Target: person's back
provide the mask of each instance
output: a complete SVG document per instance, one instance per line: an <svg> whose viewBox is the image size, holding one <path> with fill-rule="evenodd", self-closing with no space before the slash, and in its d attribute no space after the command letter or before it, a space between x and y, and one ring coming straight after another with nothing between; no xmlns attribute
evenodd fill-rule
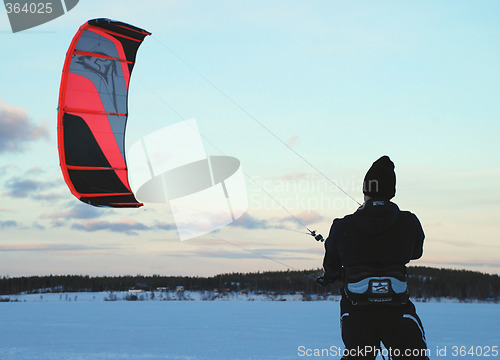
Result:
<svg viewBox="0 0 500 360"><path fill-rule="evenodd" d="M329 281L340 279L344 282L341 305L342 336L349 359L374 359L382 341L393 359L402 358L427 359L427 349L422 325L409 298L406 282L406 265L410 260L417 259L422 256L424 234L418 218L412 213L399 210L398 206L389 200L395 195L395 182L394 165L386 155L375 162L367 173L364 182L365 203L353 214L334 220L328 237L325 242L325 254L323 266L325 271L325 278Z"/></svg>
<svg viewBox="0 0 500 360"><path fill-rule="evenodd" d="M406 264L413 259L417 259L421 256L424 236L419 220L414 214L406 211L400 211L397 205L385 199L370 199L359 209L353 214L334 221L329 238L334 238L343 266L368 265L381 266L395 264ZM332 246L332 241L326 244Z"/></svg>

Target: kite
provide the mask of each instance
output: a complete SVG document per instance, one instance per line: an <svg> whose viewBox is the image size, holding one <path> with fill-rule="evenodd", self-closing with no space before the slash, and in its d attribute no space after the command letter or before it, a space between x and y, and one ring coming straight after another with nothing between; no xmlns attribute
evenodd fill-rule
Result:
<svg viewBox="0 0 500 360"><path fill-rule="evenodd" d="M62 74L59 97L57 131L60 166L66 183L73 195L83 202L96 206L121 207L139 207L144 205L136 199L129 185L125 153L125 131L128 111L127 106L129 84L138 49L144 39L150 32L122 22L102 18L90 20L82 25L74 37L67 52Z"/></svg>

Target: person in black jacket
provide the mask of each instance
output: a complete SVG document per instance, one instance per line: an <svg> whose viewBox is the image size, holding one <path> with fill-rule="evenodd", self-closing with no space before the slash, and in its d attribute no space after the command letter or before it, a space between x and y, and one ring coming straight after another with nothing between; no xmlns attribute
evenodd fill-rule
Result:
<svg viewBox="0 0 500 360"><path fill-rule="evenodd" d="M343 280L341 307L341 327L345 359L374 359L383 344L385 348L382 354L394 359L428 359L428 353L423 326L409 297L406 280L406 264L422 256L423 250L424 233L417 217L413 213L400 210L396 204L390 201L395 195L396 178L393 163L387 155L374 162L364 178L363 187L366 202L354 213L333 221L329 235L325 242L325 253L323 265L325 275L317 280L322 285L338 280Z"/></svg>

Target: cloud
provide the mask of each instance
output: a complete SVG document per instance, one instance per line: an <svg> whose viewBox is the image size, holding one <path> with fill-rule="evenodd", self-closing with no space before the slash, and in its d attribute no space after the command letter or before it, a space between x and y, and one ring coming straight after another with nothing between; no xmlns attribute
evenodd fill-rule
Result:
<svg viewBox="0 0 500 360"><path fill-rule="evenodd" d="M325 217L319 214L319 212L312 210L308 210L310 211L303 211L296 215L296 217L307 223L316 223L324 220L326 218Z"/></svg>
<svg viewBox="0 0 500 360"><path fill-rule="evenodd" d="M98 250L104 249L91 246L82 245L66 244L50 244L34 243L32 244L20 244L0 245L0 252L15 252L38 251L53 251L57 252L60 251L82 251L100 249Z"/></svg>
<svg viewBox="0 0 500 360"><path fill-rule="evenodd" d="M6 182L5 186L7 189L6 195L17 198L26 198L32 193L41 189L46 188L46 185L39 181L35 180L16 178L12 178Z"/></svg>
<svg viewBox="0 0 500 360"><path fill-rule="evenodd" d="M40 223L35 222L32 224L32 228L39 230L45 230L45 226L38 224Z"/></svg>
<svg viewBox="0 0 500 360"><path fill-rule="evenodd" d="M431 240L426 240L427 242L431 241L433 243L440 243L457 247L470 249L473 248L478 248L482 247L489 248L499 248L500 246L500 245L496 244L485 244L480 242L482 241L466 241L454 239L453 239L432 238Z"/></svg>
<svg viewBox="0 0 500 360"><path fill-rule="evenodd" d="M298 214L281 218L261 219L252 216L247 213L242 216L229 225L232 226L244 228L249 230L264 229L282 229L286 230L289 226L289 223L293 223L298 226L299 224L298 220L307 225L317 223L324 220L325 218L317 212L313 210L309 211L303 211Z"/></svg>
<svg viewBox="0 0 500 360"><path fill-rule="evenodd" d="M128 235L138 235L137 231L148 231L153 229L145 225L134 220L130 219L124 219L116 222L97 220L87 220L80 223L73 223L71 227L73 229L80 230L88 232L93 232L103 230L114 232L124 233Z"/></svg>
<svg viewBox="0 0 500 360"><path fill-rule="evenodd" d="M17 169L18 167L16 165L12 164L5 164L7 165L0 166L0 176L6 175L7 174L9 170L13 169Z"/></svg>
<svg viewBox="0 0 500 360"><path fill-rule="evenodd" d="M462 269L474 270L479 271L483 268L492 268L500 269L500 263L497 261L486 261L484 258L480 259L470 259L467 261L461 261L458 259L447 258L431 257L426 257L424 261L423 259L417 263L410 265L413 266L430 266L435 267L457 269L457 268Z"/></svg>
<svg viewBox="0 0 500 360"><path fill-rule="evenodd" d="M167 231L176 229L175 225L162 222L159 222L152 225L147 225L131 219L123 219L120 221L114 221L96 220L92 219L90 220L86 220L80 223L73 223L71 226L72 229L89 232L104 231L110 231L135 236L139 235L138 231L147 231L162 230ZM57 222L53 225L66 225Z"/></svg>
<svg viewBox="0 0 500 360"><path fill-rule="evenodd" d="M317 223L324 220L325 218L324 216L320 215L317 211L311 210L307 210L299 213L295 215L286 217L280 220L281 223L290 222L298 223L297 219L301 221L303 223L307 225Z"/></svg>
<svg viewBox="0 0 500 360"><path fill-rule="evenodd" d="M49 139L49 132L47 124L40 125L33 122L29 118L26 112L21 108L16 108L9 105L0 99L0 153L5 152L19 152L23 151L28 143L41 139Z"/></svg>
<svg viewBox="0 0 500 360"><path fill-rule="evenodd" d="M101 220L105 216L118 214L116 209L96 207L84 204L77 201L73 201L71 206L67 209L56 212L41 214L40 219L50 220L53 227L63 227L68 226L73 229L87 232L108 231L122 233L129 235L138 235L138 231L144 231L161 230L166 231L176 229L175 225L169 223L157 221L151 225L145 224L132 219L124 219L116 221Z"/></svg>
<svg viewBox="0 0 500 360"><path fill-rule="evenodd" d="M17 227L17 222L13 220L8 220L6 221L0 221L0 229L3 229L1 230L8 228Z"/></svg>
<svg viewBox="0 0 500 360"><path fill-rule="evenodd" d="M24 225L15 220L6 220L4 221L0 220L0 230L5 230L10 228L14 228L17 230L24 230L29 229L44 230L45 228L44 226L39 224L40 223L34 222L32 223L31 227L29 226Z"/></svg>
<svg viewBox="0 0 500 360"><path fill-rule="evenodd" d="M7 191L3 194L15 198L27 198L33 196L35 197L40 196L39 192L46 189L54 187L55 183L52 181L44 181L26 178L14 177L6 181L5 186Z"/></svg>
<svg viewBox="0 0 500 360"><path fill-rule="evenodd" d="M226 243L234 247L232 250L223 248L219 246L215 248L201 250L183 251L174 255L178 257L194 258L198 256L205 258L221 259L225 260L230 259L265 259L279 263L286 267L292 268L291 266L284 263L281 261L296 260L310 260L310 257L306 256L301 251L293 251L288 249L274 248L254 248L244 247L235 242L230 242L223 240ZM171 252L166 253L166 255L171 256Z"/></svg>
<svg viewBox="0 0 500 360"><path fill-rule="evenodd" d="M2 194L14 198L31 198L37 200L50 200L52 201L63 198L68 193L65 191L58 191L59 189L63 189L64 182L60 179L54 180L42 180L43 170L37 167L26 170L22 175L14 176L5 181L4 186L6 191ZM45 193L48 188L52 192Z"/></svg>
<svg viewBox="0 0 500 360"><path fill-rule="evenodd" d="M269 221L265 219L259 219L250 215L246 213L236 220L230 224L230 226L239 227L251 230L260 229L266 229L281 228L281 226L277 226L269 223Z"/></svg>
<svg viewBox="0 0 500 360"><path fill-rule="evenodd" d="M40 167L34 167L27 170L26 170L25 174L28 175L36 175L43 174L44 172L44 170Z"/></svg>
<svg viewBox="0 0 500 360"><path fill-rule="evenodd" d="M299 137L296 135L295 135L291 137L287 140L286 144L290 147L292 147L299 143Z"/></svg>
<svg viewBox="0 0 500 360"><path fill-rule="evenodd" d="M33 199L39 200L43 200L54 201L63 199L67 198L67 192L61 193L63 192L52 192L50 193L39 193L35 195L32 196Z"/></svg>
<svg viewBox="0 0 500 360"><path fill-rule="evenodd" d="M60 220L83 219L92 219L100 217L103 213L103 209L91 206L81 203L81 204L77 203L70 208L70 209L63 211L53 213L49 214L42 214L39 218ZM110 211L108 208L106 211Z"/></svg>
<svg viewBox="0 0 500 360"><path fill-rule="evenodd" d="M175 230L176 228L176 226L174 224L162 222L157 222L154 227L156 229L169 231L167 230Z"/></svg>

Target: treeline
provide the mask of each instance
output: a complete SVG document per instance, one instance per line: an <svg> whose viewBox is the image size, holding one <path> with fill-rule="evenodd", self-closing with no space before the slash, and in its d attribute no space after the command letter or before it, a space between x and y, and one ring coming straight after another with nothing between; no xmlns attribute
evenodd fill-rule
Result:
<svg viewBox="0 0 500 360"><path fill-rule="evenodd" d="M187 291L242 291L258 293L291 294L295 293L324 295L331 294L339 294L341 283L336 283L323 288L314 281L316 277L322 274L321 270L310 270L306 271L288 271L222 274L211 277L199 277L165 276L158 275L148 276L137 275L133 276L99 276L69 275L61 276L57 275L20 277L0 277L0 295L4 295L24 293L63 292L84 292L125 291L133 288L151 291L161 288L175 290L181 286ZM462 300L475 299L479 300L498 301L500 297L500 276L464 270L441 269L426 267L408 267L408 280L411 297L420 299L439 298L456 298Z"/></svg>
<svg viewBox="0 0 500 360"><path fill-rule="evenodd" d="M428 267L408 267L408 284L411 297L425 299L433 297L438 298L443 298L447 297L456 298L461 300L472 299L496 301L500 300L500 276L465 270L460 270L440 269Z"/></svg>
<svg viewBox="0 0 500 360"><path fill-rule="evenodd" d="M61 275L18 277L4 277L0 279L0 295L41 292L90 292L113 291L125 291L131 289L140 289L148 291L164 288L175 290L181 285L185 291L212 291L216 289L222 291L274 292L279 293L301 292L308 293L313 293L323 289L315 283L315 278L322 273L318 270L305 271L265 272L247 273L238 273L222 274L210 277L163 276L159 275L147 276L140 275L130 276L103 276L91 277L87 275Z"/></svg>

